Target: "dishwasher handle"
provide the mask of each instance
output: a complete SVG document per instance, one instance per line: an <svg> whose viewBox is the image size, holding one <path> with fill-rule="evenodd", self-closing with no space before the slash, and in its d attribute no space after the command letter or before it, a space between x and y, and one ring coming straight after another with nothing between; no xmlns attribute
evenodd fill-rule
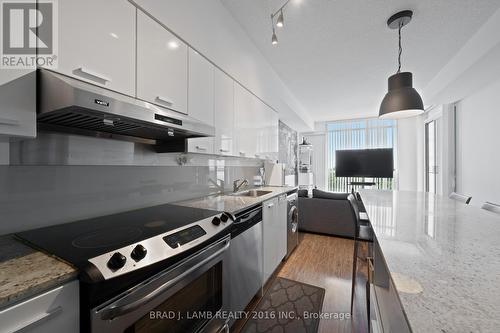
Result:
<svg viewBox="0 0 500 333"><path fill-rule="evenodd" d="M249 211L242 213L242 215L238 215L238 213L235 217L235 221L232 225L237 225L244 224L252 220L258 216L260 214L262 214L262 207L259 206Z"/></svg>

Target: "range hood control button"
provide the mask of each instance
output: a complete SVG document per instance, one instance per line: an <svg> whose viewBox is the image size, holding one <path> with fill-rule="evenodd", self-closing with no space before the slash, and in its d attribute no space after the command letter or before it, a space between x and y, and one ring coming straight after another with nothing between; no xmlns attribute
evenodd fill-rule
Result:
<svg viewBox="0 0 500 333"><path fill-rule="evenodd" d="M140 245L135 246L131 253L131 258L135 260L136 262L139 261L145 257L147 253L147 249L143 246L139 244Z"/></svg>
<svg viewBox="0 0 500 333"><path fill-rule="evenodd" d="M117 270L121 268L125 265L126 261L126 257L121 254L122 253L117 252L113 254L107 263L108 268L109 268L112 270Z"/></svg>

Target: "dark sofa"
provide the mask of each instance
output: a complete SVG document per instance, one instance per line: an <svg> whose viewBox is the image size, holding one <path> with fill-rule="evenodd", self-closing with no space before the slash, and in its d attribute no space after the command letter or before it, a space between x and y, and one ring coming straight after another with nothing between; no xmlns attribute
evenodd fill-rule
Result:
<svg viewBox="0 0 500 333"><path fill-rule="evenodd" d="M347 199L348 193L336 193L320 191L315 189L313 192L313 197L304 196L304 193L299 193L298 203L299 221L299 230L305 232L309 232L325 234L343 237L353 238L355 231L355 225L349 201Z"/></svg>

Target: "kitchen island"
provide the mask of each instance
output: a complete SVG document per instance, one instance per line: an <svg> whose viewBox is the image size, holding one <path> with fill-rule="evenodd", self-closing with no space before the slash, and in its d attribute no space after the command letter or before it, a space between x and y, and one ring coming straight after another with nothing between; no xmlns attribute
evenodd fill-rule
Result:
<svg viewBox="0 0 500 333"><path fill-rule="evenodd" d="M374 248L374 275L372 287L376 298L370 304L378 307L379 315L375 316L373 324L382 328L384 332L402 332L407 330L414 332L499 332L500 323L500 216L470 205L465 204L437 195L422 192L367 190L361 190L360 193L375 234ZM394 308L392 303L399 303L401 316L394 316ZM392 289L396 297L390 303Z"/></svg>

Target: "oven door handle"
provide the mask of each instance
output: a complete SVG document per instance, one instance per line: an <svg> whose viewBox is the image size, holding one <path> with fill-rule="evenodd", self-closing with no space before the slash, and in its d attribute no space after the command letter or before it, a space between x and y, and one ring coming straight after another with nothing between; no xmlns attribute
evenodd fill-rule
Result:
<svg viewBox="0 0 500 333"><path fill-rule="evenodd" d="M223 248L220 249L202 261L192 266L172 279L164 283L160 286L143 297L123 305L112 306L102 311L101 316L101 320L111 320L131 312L145 305L180 281L185 277L200 267L209 262L224 252L230 247L230 240L224 240L225 244Z"/></svg>

